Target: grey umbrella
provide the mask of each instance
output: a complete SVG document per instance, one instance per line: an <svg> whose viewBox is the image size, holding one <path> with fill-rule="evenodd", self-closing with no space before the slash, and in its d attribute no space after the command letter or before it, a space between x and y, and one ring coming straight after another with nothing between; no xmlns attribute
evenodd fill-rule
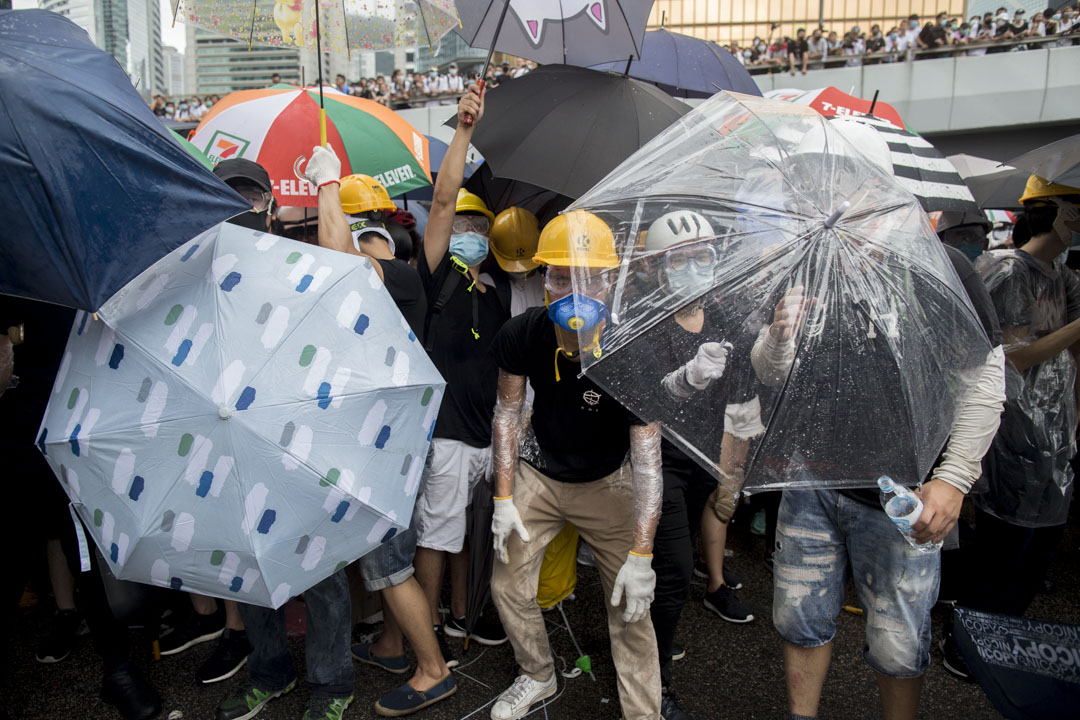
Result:
<svg viewBox="0 0 1080 720"><path fill-rule="evenodd" d="M1080 186L1080 134L1078 134L1043 146L1010 160L1007 164L1040 176L1054 183L1072 186Z"/></svg>
<svg viewBox="0 0 1080 720"><path fill-rule="evenodd" d="M548 65L492 90L486 96L486 119L477 126L471 143L482 153L494 176L527 182L572 198L579 197L622 161L688 111L689 107L651 84L615 74L565 65ZM452 118L446 125L456 126L456 118Z"/></svg>
<svg viewBox="0 0 1080 720"><path fill-rule="evenodd" d="M948 157L966 184L979 207L985 209L1016 209L1020 207L1019 199L1023 192L1029 173L1011 166L1003 165L994 160L963 154L956 154Z"/></svg>
<svg viewBox="0 0 1080 720"><path fill-rule="evenodd" d="M509 0L504 20L500 18L507 6L507 0L458 0L457 7L462 27L454 29L470 47L488 48L545 64L558 63L588 66L605 62L640 57L641 44L653 0Z"/></svg>

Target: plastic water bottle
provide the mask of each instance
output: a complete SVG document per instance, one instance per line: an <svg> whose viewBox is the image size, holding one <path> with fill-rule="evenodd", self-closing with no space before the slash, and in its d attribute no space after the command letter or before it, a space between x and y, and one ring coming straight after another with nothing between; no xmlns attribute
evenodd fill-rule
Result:
<svg viewBox="0 0 1080 720"><path fill-rule="evenodd" d="M878 479L878 485L881 492L880 501L887 514L909 545L924 553L934 553L941 549L942 543L917 543L913 536L914 532L912 528L922 513L923 504L919 497L907 488L897 485L889 476L883 476Z"/></svg>

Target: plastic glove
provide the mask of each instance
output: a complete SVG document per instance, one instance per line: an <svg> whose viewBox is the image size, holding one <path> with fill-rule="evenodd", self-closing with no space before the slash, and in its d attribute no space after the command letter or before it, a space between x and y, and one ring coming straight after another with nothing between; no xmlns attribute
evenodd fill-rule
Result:
<svg viewBox="0 0 1080 720"><path fill-rule="evenodd" d="M305 169L305 176L308 181L317 188L327 183L340 181L341 172L341 163L332 147L315 146Z"/></svg>
<svg viewBox="0 0 1080 720"><path fill-rule="evenodd" d="M523 542L528 543L531 539L515 506L511 497L494 499L494 510L492 524L493 543L496 556L502 564L508 564L509 558L507 545L511 532L516 531Z"/></svg>
<svg viewBox="0 0 1080 720"><path fill-rule="evenodd" d="M650 605L653 600L656 581L656 576L651 566L652 558L629 553L616 578L611 597L611 604L618 607L625 593L626 603L622 616L623 621L629 623L637 622L647 616Z"/></svg>
<svg viewBox="0 0 1080 720"><path fill-rule="evenodd" d="M689 385L698 390L704 390L712 380L718 379L723 375L726 365L727 357L732 347L730 343L707 342L699 347L696 355L686 365L686 379Z"/></svg>
<svg viewBox="0 0 1080 720"><path fill-rule="evenodd" d="M1080 232L1080 211L1075 204L1064 201L1057 197L1051 199L1058 207L1058 212L1053 226L1063 241L1071 243L1072 232Z"/></svg>

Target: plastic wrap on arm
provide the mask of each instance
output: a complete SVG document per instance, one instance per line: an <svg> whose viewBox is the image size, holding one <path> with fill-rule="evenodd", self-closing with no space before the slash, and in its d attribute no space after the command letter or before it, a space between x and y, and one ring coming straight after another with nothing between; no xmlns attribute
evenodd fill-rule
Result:
<svg viewBox="0 0 1080 720"><path fill-rule="evenodd" d="M526 391L526 380L524 376L515 375L501 369L499 373L497 398L493 420L493 455L496 495L501 497L512 495L515 468L518 458L522 429L523 413Z"/></svg>
<svg viewBox="0 0 1080 720"><path fill-rule="evenodd" d="M933 477L952 485L966 494L981 474L981 461L989 448L998 429L1005 400L1005 359L1003 347L999 346L992 349L978 379L968 391L955 418L942 460L933 473Z"/></svg>
<svg viewBox="0 0 1080 720"><path fill-rule="evenodd" d="M650 553L661 509L662 487L661 454L661 432L659 422L643 426L630 426L630 446L634 503L634 547L639 549L650 548Z"/></svg>
<svg viewBox="0 0 1080 720"><path fill-rule="evenodd" d="M13 371L13 347L7 335L0 335L0 397L4 394L10 382Z"/></svg>
<svg viewBox="0 0 1080 720"><path fill-rule="evenodd" d="M770 387L774 387L782 383L787 376L795 357L796 349L794 340L784 342L778 341L771 335L769 326L765 326L760 331L757 339L751 351L751 362L756 374L762 383Z"/></svg>

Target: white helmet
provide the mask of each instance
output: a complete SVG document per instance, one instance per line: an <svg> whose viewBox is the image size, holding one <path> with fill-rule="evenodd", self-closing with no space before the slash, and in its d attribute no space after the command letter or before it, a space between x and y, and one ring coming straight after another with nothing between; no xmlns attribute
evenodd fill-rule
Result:
<svg viewBox="0 0 1080 720"><path fill-rule="evenodd" d="M706 218L700 214L692 211L680 210L665 214L653 222L648 228L645 239L644 248L647 253L659 251L693 240L708 239L715 237L714 230Z"/></svg>

